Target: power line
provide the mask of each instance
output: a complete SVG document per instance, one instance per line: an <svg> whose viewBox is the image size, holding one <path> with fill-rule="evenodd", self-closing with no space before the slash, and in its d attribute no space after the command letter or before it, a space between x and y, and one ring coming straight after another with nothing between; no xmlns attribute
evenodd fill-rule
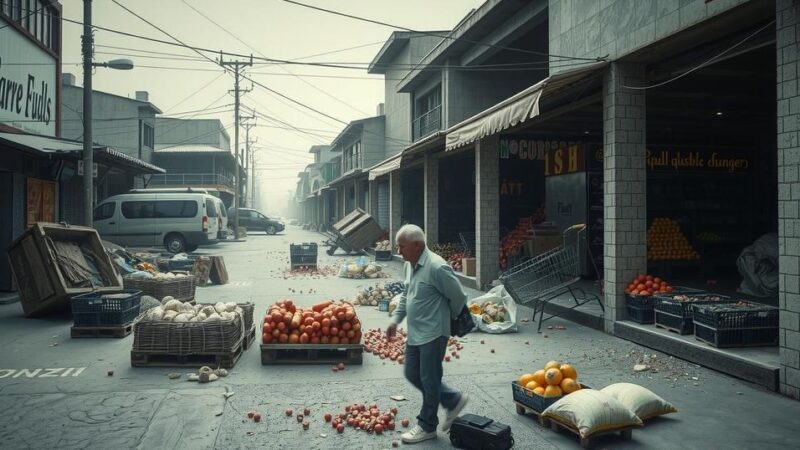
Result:
<svg viewBox="0 0 800 450"><path fill-rule="evenodd" d="M16 22L21 26L23 20L39 12L47 9L48 5L44 5L37 9L29 12L29 13L21 17L17 20L13 20L6 25L0 26L0 30L10 26L11 22ZM7 3L0 2L0 5L5 6L11 5Z"/></svg>
<svg viewBox="0 0 800 450"><path fill-rule="evenodd" d="M357 20L389 27L439 38L465 42L476 45L505 50L550 57L598 62L604 60L601 58L591 58L566 56L511 47L480 42L462 38L457 38L452 36L452 32L445 34L425 31L421 31L405 27L362 17L348 14L315 6L302 3L292 0L283 0L285 2L299 6Z"/></svg>
<svg viewBox="0 0 800 450"><path fill-rule="evenodd" d="M185 97L177 103L168 108L165 112L167 112L172 109L183 103L194 96L207 87L215 82L220 78L225 75L224 69L220 74L208 82L202 85L202 86Z"/></svg>
<svg viewBox="0 0 800 450"><path fill-rule="evenodd" d="M203 13L185 0L182 0L183 3L198 14L216 26L227 34L257 53L263 57L267 57L263 53L253 47L244 41L214 20ZM359 109L339 98L321 89L309 82L297 76L284 67L278 66L278 67L302 82L326 96L355 111L366 115L367 113Z"/></svg>
<svg viewBox="0 0 800 450"><path fill-rule="evenodd" d="M622 85L622 87L632 90L647 90L659 87L671 83L713 63L713 62L727 53L733 50L758 34L762 31L775 24L775 20L771 21L732 46L726 49L704 62L672 78L656 84L648 86L632 86Z"/></svg>

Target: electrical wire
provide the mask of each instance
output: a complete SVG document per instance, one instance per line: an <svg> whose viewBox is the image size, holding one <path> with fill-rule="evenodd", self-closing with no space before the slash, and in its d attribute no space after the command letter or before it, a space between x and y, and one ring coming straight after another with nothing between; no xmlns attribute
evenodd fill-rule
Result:
<svg viewBox="0 0 800 450"><path fill-rule="evenodd" d="M298 2L293 0L283 0L284 2L311 9L335 15L384 26L439 38L465 42L475 45L536 55L559 58L598 62L603 60L603 58L596 58L576 57L553 54L493 44L485 43L464 38L457 38L452 36L452 31L447 34L417 30L376 20L344 13Z"/></svg>
<svg viewBox="0 0 800 450"><path fill-rule="evenodd" d="M225 71L222 71L219 75L215 77L211 80L204 84L202 86L185 97L177 103L165 110L165 113L180 105L188 100L215 82L220 78L225 75Z"/></svg>
<svg viewBox="0 0 800 450"><path fill-rule="evenodd" d="M686 76L711 64L718 59L746 42L757 35L764 30L773 25L777 21L773 20L743 39L735 44L702 63L672 78L656 84L648 86L634 86L622 85L623 88L642 91L659 87L673 82Z"/></svg>
<svg viewBox="0 0 800 450"><path fill-rule="evenodd" d="M254 51L263 57L267 57L263 53L238 37L226 28L221 26L219 23L212 19L190 4L186 0L182 0L183 3L198 14L241 43L250 49ZM368 114L345 101L323 90L304 79L297 76L287 69L281 66L277 66L282 70L324 95L357 112L366 115Z"/></svg>
<svg viewBox="0 0 800 450"><path fill-rule="evenodd" d="M22 20L26 19L31 16L39 12L47 9L49 5L44 5L39 8L35 10L31 11L27 14L21 17L17 20L12 19L7 25L0 26L0 30L1 30L11 25L11 22L15 22L22 27ZM0 5L5 6L11 5L7 3L0 2Z"/></svg>

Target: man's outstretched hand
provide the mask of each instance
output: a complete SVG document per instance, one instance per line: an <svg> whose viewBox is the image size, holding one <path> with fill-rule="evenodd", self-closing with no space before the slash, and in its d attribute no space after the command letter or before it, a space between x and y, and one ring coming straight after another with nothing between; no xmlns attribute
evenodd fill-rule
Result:
<svg viewBox="0 0 800 450"><path fill-rule="evenodd" d="M393 323L392 323L387 327L386 334L388 338L392 338L395 336L397 328L397 324Z"/></svg>

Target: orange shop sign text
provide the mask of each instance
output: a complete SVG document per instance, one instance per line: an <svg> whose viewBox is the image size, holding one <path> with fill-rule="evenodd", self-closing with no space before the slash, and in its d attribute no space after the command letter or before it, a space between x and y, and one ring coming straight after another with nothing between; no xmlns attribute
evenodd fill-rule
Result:
<svg viewBox="0 0 800 450"><path fill-rule="evenodd" d="M725 154L713 151L693 151L649 150L646 150L646 165L649 170L672 170L676 171L689 170L715 170L731 172L736 172L747 171L750 167L750 161L739 154Z"/></svg>

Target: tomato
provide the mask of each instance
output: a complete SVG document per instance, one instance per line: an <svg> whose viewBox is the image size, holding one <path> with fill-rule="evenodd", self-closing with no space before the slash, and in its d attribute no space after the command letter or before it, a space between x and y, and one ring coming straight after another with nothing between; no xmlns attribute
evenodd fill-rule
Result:
<svg viewBox="0 0 800 450"><path fill-rule="evenodd" d="M348 332L347 330L346 337L349 339L353 339L355 336L355 332L353 330L349 330Z"/></svg>
<svg viewBox="0 0 800 450"><path fill-rule="evenodd" d="M331 328L338 327L340 323L338 319L336 318L331 318L330 323Z"/></svg>
<svg viewBox="0 0 800 450"><path fill-rule="evenodd" d="M651 281L655 278L653 276L649 275L647 275L646 278L647 281Z"/></svg>
<svg viewBox="0 0 800 450"><path fill-rule="evenodd" d="M323 335L320 339L320 343L323 344L328 344L330 343L330 339L329 336L325 335Z"/></svg>
<svg viewBox="0 0 800 450"><path fill-rule="evenodd" d="M631 295L637 296L635 295L640 295L640 290L636 289L632 291L631 290Z"/></svg>
<svg viewBox="0 0 800 450"><path fill-rule="evenodd" d="M642 283L641 283L637 285L636 289L640 291L641 291L646 289L646 285Z"/></svg>
<svg viewBox="0 0 800 450"><path fill-rule="evenodd" d="M303 322L304 325L311 325L314 321L313 317L307 316L306 316Z"/></svg>
<svg viewBox="0 0 800 450"><path fill-rule="evenodd" d="M339 338L338 336L334 336L330 338L330 343L333 344L339 344Z"/></svg>
<svg viewBox="0 0 800 450"><path fill-rule="evenodd" d="M338 335L339 329L335 327L331 327L330 330L330 335L333 336Z"/></svg>
<svg viewBox="0 0 800 450"><path fill-rule="evenodd" d="M646 275L640 274L636 279L636 281L641 282L647 281L646 280Z"/></svg>
<svg viewBox="0 0 800 450"><path fill-rule="evenodd" d="M653 286L653 282L648 280L648 281L645 282L645 287L647 288L651 288Z"/></svg>
<svg viewBox="0 0 800 450"><path fill-rule="evenodd" d="M330 327L331 323L331 320L328 318L326 318L322 320L321 325L324 328L322 329Z"/></svg>
<svg viewBox="0 0 800 450"><path fill-rule="evenodd" d="M274 330L273 328L272 334L273 338L277 339L280 336L281 332L282 331L277 328L275 328Z"/></svg>
<svg viewBox="0 0 800 450"><path fill-rule="evenodd" d="M298 343L299 341L300 340L298 335L296 334L291 334L289 337L289 343L294 344Z"/></svg>
<svg viewBox="0 0 800 450"><path fill-rule="evenodd" d="M272 327L270 323L265 323L262 328L262 330L264 334L268 334L272 332Z"/></svg>
<svg viewBox="0 0 800 450"><path fill-rule="evenodd" d="M265 343L269 343L269 342L271 338L271 334L265 333L263 333L262 336L262 342Z"/></svg>
<svg viewBox="0 0 800 450"><path fill-rule="evenodd" d="M309 335L305 333L302 333L299 338L299 342L302 344L307 344L310 340Z"/></svg>
<svg viewBox="0 0 800 450"><path fill-rule="evenodd" d="M320 322L316 321L315 320L312 324L312 329L313 331L317 331L321 329L321 325Z"/></svg>
<svg viewBox="0 0 800 450"><path fill-rule="evenodd" d="M658 277L656 277L652 280L656 283L662 284L660 283L662 283L662 279Z"/></svg>
<svg viewBox="0 0 800 450"><path fill-rule="evenodd" d="M342 337L340 340L340 344L348 344L350 343L348 338L346 337Z"/></svg>
<svg viewBox="0 0 800 450"><path fill-rule="evenodd" d="M344 322L342 325L342 329L346 331L350 330L352 327L352 325L348 322Z"/></svg>
<svg viewBox="0 0 800 450"><path fill-rule="evenodd" d="M312 337L311 338L311 344L319 344L321 343L320 338L319 336L314 336Z"/></svg>
<svg viewBox="0 0 800 450"><path fill-rule="evenodd" d="M289 339L288 335L284 333L280 333L279 337L279 341L280 343L284 343L288 342Z"/></svg>
<svg viewBox="0 0 800 450"><path fill-rule="evenodd" d="M330 328L328 327L323 326L321 330L322 334L325 336L329 336L330 334Z"/></svg>
<svg viewBox="0 0 800 450"><path fill-rule="evenodd" d="M278 322L277 327L277 329L281 331L282 332L286 330L287 328L287 323L282 321L283 322Z"/></svg>

